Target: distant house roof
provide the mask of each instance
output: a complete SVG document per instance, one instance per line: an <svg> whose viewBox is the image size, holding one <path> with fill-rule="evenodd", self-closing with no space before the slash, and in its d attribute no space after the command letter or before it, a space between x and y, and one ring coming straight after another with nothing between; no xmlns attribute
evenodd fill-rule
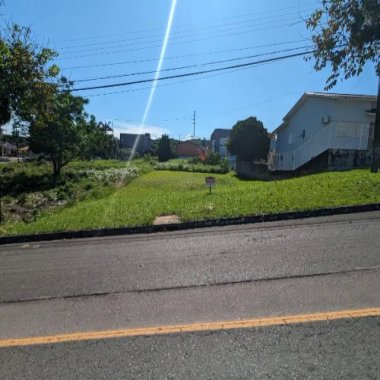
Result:
<svg viewBox="0 0 380 380"><path fill-rule="evenodd" d="M184 142L179 142L178 141L177 146L179 145L186 144L190 144L194 145L198 147L200 144L194 143L196 142L188 141L182 141Z"/></svg>
<svg viewBox="0 0 380 380"><path fill-rule="evenodd" d="M215 129L211 135L211 139L217 138L217 137L221 138L225 137L229 137L232 130L230 129L223 129L217 128L219 129Z"/></svg>
<svg viewBox="0 0 380 380"><path fill-rule="evenodd" d="M272 132L276 133L286 127L287 122L304 103L308 99L312 97L331 99L351 100L366 101L376 101L378 96L373 95L351 94L330 93L318 92L305 92L301 97L284 117L283 119L283 123Z"/></svg>
<svg viewBox="0 0 380 380"><path fill-rule="evenodd" d="M185 141L183 142L179 142L176 146L176 152L178 156L183 157L194 157L198 156L198 155L203 148L198 144L195 143L191 141Z"/></svg>

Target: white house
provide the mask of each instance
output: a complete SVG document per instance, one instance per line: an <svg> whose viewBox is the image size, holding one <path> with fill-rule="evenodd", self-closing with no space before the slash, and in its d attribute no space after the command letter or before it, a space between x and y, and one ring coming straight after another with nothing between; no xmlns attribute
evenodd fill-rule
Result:
<svg viewBox="0 0 380 380"><path fill-rule="evenodd" d="M269 170L292 171L298 169L318 157L323 157L326 167L338 169L367 165L370 159L370 150L372 149L377 96L364 95L306 92L300 98L283 119L283 123L275 130L276 140L269 154Z"/></svg>

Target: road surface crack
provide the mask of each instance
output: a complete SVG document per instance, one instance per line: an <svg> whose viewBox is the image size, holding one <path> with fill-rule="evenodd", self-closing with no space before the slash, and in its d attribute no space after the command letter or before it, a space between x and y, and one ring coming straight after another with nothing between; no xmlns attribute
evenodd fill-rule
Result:
<svg viewBox="0 0 380 380"><path fill-rule="evenodd" d="M298 279L304 279L337 275L345 275L360 272L368 272L380 270L380 265L368 268L356 268L347 270L323 272L321 273L299 274L273 277L265 277L261 278L240 280L224 282L219 282L190 285L171 286L155 288L135 289L86 293L82 293L69 295L51 296L31 298L25 298L13 300L4 300L0 301L0 305L31 302L48 301L67 299L74 299L94 297L102 297L112 295L132 293L136 294L145 293L151 293L167 291L195 289L202 288L224 286L229 286L247 284L265 282L282 281Z"/></svg>

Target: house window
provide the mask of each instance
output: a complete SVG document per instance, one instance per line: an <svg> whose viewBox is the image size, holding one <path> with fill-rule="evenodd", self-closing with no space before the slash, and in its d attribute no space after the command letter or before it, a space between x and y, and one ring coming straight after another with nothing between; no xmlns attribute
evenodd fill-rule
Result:
<svg viewBox="0 0 380 380"><path fill-rule="evenodd" d="M338 122L340 123L336 123L336 136L339 137L346 137L357 138L361 136L362 132L363 124L358 124L350 122Z"/></svg>
<svg viewBox="0 0 380 380"><path fill-rule="evenodd" d="M288 137L288 142L290 145L293 144L293 135L290 133Z"/></svg>

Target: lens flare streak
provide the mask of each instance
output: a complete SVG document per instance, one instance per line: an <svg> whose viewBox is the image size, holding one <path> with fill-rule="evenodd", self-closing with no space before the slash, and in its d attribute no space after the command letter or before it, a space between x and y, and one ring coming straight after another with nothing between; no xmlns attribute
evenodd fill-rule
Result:
<svg viewBox="0 0 380 380"><path fill-rule="evenodd" d="M157 85L158 78L159 78L165 56L167 46L170 36L173 21L174 17L177 0L172 0L169 16L166 28L165 34L157 67L150 91L148 99L140 125L138 135L134 143L130 157L129 162L134 156L139 142L140 136L146 122L147 117L149 113L152 103Z"/></svg>

